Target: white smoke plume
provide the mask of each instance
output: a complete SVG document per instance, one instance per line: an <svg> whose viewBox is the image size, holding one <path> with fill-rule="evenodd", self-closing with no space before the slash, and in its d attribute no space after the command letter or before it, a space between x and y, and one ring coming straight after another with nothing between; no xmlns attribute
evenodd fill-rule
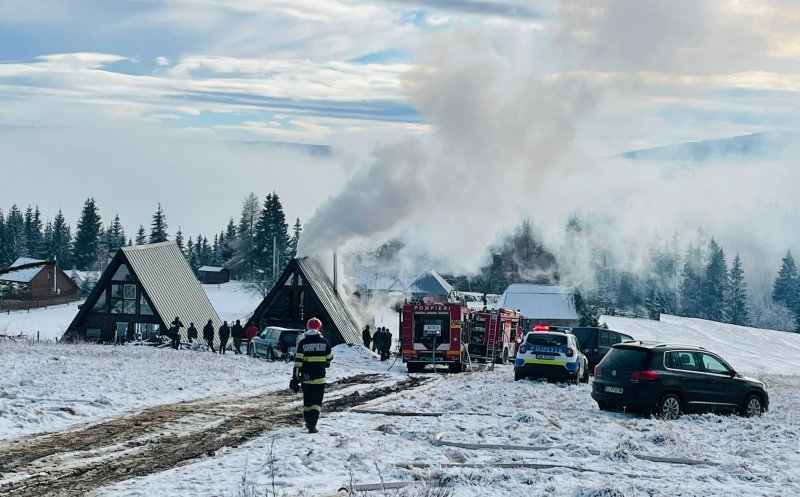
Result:
<svg viewBox="0 0 800 497"><path fill-rule="evenodd" d="M678 232L681 252L699 227L723 245L730 260L740 251L747 275L773 273L787 248L799 249L800 236L791 227L800 214L795 192L800 179L791 138L774 146L782 152L767 158L732 158L720 154L695 162L620 159L608 156L640 147L759 132L800 129L797 99L743 93L733 109L727 90L753 86L762 91L793 84L779 73L796 67L798 59L786 57L799 33L777 14L790 13L786 19L800 19L798 9L782 1L752 2L613 0L564 0L558 25L546 33L511 23L435 35L420 49L420 66L429 71L409 77L408 96L434 131L426 138L406 138L375 152L373 163L356 173L341 193L324 202L306 226L299 253L308 254L357 246L374 247L392 236L403 235L410 252L417 248L450 265L451 270L475 270L486 254L487 247L525 218L531 219L550 250L562 250L565 222L573 212L593 221L598 244L630 264L632 270L641 269L649 240L656 234L667 241ZM687 114L686 119L663 119L663 109L677 102ZM560 269L575 283L593 278L576 267Z"/></svg>

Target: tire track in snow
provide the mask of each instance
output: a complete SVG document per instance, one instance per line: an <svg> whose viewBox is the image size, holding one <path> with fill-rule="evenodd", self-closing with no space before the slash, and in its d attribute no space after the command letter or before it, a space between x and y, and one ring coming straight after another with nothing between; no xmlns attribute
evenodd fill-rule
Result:
<svg viewBox="0 0 800 497"><path fill-rule="evenodd" d="M236 447L276 427L301 423L300 409L292 407L298 397L285 391L273 392L245 398L192 401L154 407L138 413L113 419L79 429L0 442L0 496L84 495L101 486L174 468L204 456L211 456L222 447ZM335 398L326 399L324 406L325 412L335 412L378 398L418 386L426 382L424 378L412 377L396 382L380 375L356 375L329 384L329 393L346 391ZM385 380L392 382L384 385L374 385Z"/></svg>

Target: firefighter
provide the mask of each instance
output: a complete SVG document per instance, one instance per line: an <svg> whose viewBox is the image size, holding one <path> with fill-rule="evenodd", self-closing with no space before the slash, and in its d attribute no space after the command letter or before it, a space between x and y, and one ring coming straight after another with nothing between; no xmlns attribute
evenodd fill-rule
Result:
<svg viewBox="0 0 800 497"><path fill-rule="evenodd" d="M303 398L303 418L309 433L317 433L316 425L321 412L321 407L324 393L326 369L330 366L333 356L330 345L321 335L322 322L317 318L313 317L307 321L307 330L298 345L295 358L294 377L302 382Z"/></svg>

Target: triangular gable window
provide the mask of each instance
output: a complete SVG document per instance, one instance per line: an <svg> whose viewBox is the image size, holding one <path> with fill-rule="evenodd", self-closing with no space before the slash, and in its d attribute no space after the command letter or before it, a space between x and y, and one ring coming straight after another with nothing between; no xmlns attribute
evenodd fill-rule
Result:
<svg viewBox="0 0 800 497"><path fill-rule="evenodd" d="M118 281L130 281L133 279L129 269L126 264L121 264L117 270L111 280Z"/></svg>

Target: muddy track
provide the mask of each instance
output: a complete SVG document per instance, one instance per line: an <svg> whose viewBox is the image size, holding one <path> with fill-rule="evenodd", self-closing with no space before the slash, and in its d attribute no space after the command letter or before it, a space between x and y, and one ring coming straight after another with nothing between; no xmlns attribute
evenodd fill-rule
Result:
<svg viewBox="0 0 800 497"><path fill-rule="evenodd" d="M84 495L101 486L170 469L190 462L205 455L212 455L222 447L236 447L274 428L301 423L300 410L286 407L300 398L287 392L269 392L261 395L234 399L201 400L159 406L137 413L66 432L36 436L0 443L0 496L73 496ZM366 387L325 401L325 412L339 411L399 391L415 387L425 382L424 378L411 378L385 386L370 386L387 378L378 375L359 375L331 383L327 390L331 393L357 385Z"/></svg>

